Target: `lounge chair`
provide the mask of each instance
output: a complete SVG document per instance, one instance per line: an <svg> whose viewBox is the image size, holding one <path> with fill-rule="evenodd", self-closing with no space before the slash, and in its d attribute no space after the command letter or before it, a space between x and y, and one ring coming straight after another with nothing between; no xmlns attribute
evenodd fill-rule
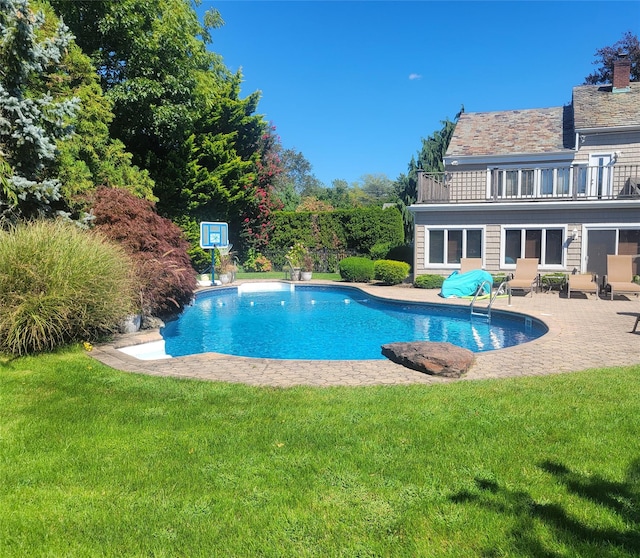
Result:
<svg viewBox="0 0 640 558"><path fill-rule="evenodd" d="M533 294L534 289L537 289L538 283L538 258L518 258L516 261L516 269L513 278L509 279L508 284L509 289L521 289L525 291L529 291Z"/></svg>
<svg viewBox="0 0 640 558"><path fill-rule="evenodd" d="M470 271L482 269L482 258L461 258L460 263L460 269L459 273L463 274Z"/></svg>
<svg viewBox="0 0 640 558"><path fill-rule="evenodd" d="M604 282L605 288L610 290L611 301L615 294L640 294L640 285L633 282L633 277L632 256L628 255L607 255L607 274Z"/></svg>
<svg viewBox="0 0 640 558"><path fill-rule="evenodd" d="M572 274L568 276L567 298L571 299L571 291L577 291L585 293L594 293L597 300L598 298L598 288L597 277L593 274Z"/></svg>

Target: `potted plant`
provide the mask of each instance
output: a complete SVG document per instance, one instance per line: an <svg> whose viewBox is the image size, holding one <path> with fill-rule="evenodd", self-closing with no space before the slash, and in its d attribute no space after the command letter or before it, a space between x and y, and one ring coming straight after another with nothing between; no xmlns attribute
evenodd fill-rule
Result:
<svg viewBox="0 0 640 558"><path fill-rule="evenodd" d="M216 260L216 268L218 279L221 284L227 284L233 282L237 268L235 261L235 255L233 252L229 251L225 253L219 251Z"/></svg>
<svg viewBox="0 0 640 558"><path fill-rule="evenodd" d="M307 251L306 251L303 258L301 267L300 280L311 280L312 276L313 269L314 263L312 255Z"/></svg>
<svg viewBox="0 0 640 558"><path fill-rule="evenodd" d="M289 250L286 256L286 259L291 269L291 280L295 281L300 278L300 273L304 260L305 254L307 254L306 246L300 242L296 242Z"/></svg>

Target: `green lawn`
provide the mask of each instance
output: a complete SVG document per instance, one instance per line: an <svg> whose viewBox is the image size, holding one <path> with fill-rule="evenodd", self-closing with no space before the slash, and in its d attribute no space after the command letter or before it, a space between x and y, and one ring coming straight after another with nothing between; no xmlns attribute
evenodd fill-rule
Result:
<svg viewBox="0 0 640 558"><path fill-rule="evenodd" d="M55 556L255 556L274 557L297 556L604 557L640 555L640 366L513 380L461 382L436 386L277 389L150 377L113 371L75 349L54 355L0 361L0 557Z"/></svg>

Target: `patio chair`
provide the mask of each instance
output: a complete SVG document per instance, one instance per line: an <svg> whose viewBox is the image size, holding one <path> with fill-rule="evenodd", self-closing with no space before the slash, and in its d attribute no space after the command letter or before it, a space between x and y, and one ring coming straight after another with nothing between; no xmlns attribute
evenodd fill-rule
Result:
<svg viewBox="0 0 640 558"><path fill-rule="evenodd" d="M463 274L470 271L482 269L482 258L461 258L460 263L460 269L459 273Z"/></svg>
<svg viewBox="0 0 640 558"><path fill-rule="evenodd" d="M632 256L628 255L607 255L607 274L604 281L605 288L610 290L611 301L615 294L640 294L640 285L633 282L633 275Z"/></svg>
<svg viewBox="0 0 640 558"><path fill-rule="evenodd" d="M568 276L567 289L567 298L571 298L571 291L577 291L585 293L594 293L597 301L598 297L598 288L597 275L591 274L572 274Z"/></svg>
<svg viewBox="0 0 640 558"><path fill-rule="evenodd" d="M518 258L516 261L516 269L513 278L509 279L507 284L510 290L521 289L525 291L530 291L533 296L534 289L537 289L538 283L538 258Z"/></svg>

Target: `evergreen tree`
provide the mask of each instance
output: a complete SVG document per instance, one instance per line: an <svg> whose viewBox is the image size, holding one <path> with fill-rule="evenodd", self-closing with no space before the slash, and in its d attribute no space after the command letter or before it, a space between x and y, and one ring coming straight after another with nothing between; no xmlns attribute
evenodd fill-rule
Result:
<svg viewBox="0 0 640 558"><path fill-rule="evenodd" d="M31 10L28 0L0 0L0 66L4 69L0 74L0 157L5 164L2 173L5 179L0 194L0 218L12 220L50 214L64 209L60 193L60 184L51 169L56 157L56 141L71 134L70 122L78 107L78 98L55 99L47 92L44 84L56 71L56 66L62 59L71 39L68 29L60 22L52 35L43 37L39 32L45 21L44 13Z"/></svg>
<svg viewBox="0 0 640 558"><path fill-rule="evenodd" d="M455 128L457 120L464 111L464 106L451 122L448 118L442 122L442 128L436 131L426 139L422 139L422 147L418 155L418 159L412 158L408 166L408 174L400 176L395 183L400 201L399 205L405 225L405 238L413 238L413 217L407 208L417 201L417 174L419 169L428 172L440 172L444 170L443 160Z"/></svg>

